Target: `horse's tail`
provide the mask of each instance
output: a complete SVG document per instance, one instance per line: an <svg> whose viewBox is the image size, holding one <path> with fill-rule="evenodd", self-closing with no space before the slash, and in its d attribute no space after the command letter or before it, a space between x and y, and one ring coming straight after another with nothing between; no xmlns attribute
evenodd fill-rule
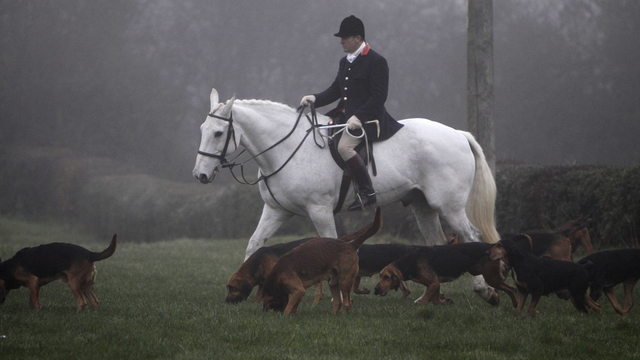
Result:
<svg viewBox="0 0 640 360"><path fill-rule="evenodd" d="M378 233L381 228L382 224L381 212L380 207L377 206L375 216L373 222L357 232L357 237L352 241L349 244L356 250L361 246L364 241L371 237L377 233Z"/></svg>
<svg viewBox="0 0 640 360"><path fill-rule="evenodd" d="M468 141L475 158L476 167L474 179L468 200L466 206L466 212L470 222L482 232L482 241L488 243L496 243L500 238L495 226L494 215L495 217L495 206L497 190L494 178L489 167L482 149L471 133L467 132L461 131Z"/></svg>

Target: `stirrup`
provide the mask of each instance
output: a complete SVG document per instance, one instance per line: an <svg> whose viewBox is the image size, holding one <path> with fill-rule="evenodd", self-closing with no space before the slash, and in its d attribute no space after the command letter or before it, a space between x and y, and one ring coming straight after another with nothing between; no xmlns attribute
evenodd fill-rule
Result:
<svg viewBox="0 0 640 360"><path fill-rule="evenodd" d="M349 206L348 211L357 211L362 210L376 205L376 193L370 194L357 194L356 200Z"/></svg>

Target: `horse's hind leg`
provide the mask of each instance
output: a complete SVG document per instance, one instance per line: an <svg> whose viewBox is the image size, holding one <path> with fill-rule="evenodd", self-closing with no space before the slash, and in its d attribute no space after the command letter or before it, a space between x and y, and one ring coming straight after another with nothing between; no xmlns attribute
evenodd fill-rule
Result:
<svg viewBox="0 0 640 360"><path fill-rule="evenodd" d="M445 208L441 209L440 215L449 225L454 233L461 237L463 242L480 242L482 239L482 233L473 225L472 225L467 216L464 206L455 210Z"/></svg>
<svg viewBox="0 0 640 360"><path fill-rule="evenodd" d="M442 229L439 217L438 212L430 207L424 196L418 196L410 202L410 207L416 219L419 228L426 241L427 245L443 245L447 243L444 233Z"/></svg>

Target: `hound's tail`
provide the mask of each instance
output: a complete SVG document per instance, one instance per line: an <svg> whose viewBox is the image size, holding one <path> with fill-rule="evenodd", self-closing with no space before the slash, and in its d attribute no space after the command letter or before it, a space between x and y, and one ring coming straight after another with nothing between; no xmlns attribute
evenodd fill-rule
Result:
<svg viewBox="0 0 640 360"><path fill-rule="evenodd" d="M495 206L497 191L495 181L489 167L482 149L471 133L461 131L468 141L476 161L476 170L470 194L466 206L466 212L470 222L482 232L482 241L488 243L496 243L500 238L495 226L494 215L495 217Z"/></svg>
<svg viewBox="0 0 640 360"><path fill-rule="evenodd" d="M111 256L115 253L117 242L117 236L115 233L108 248L101 252L100 253L96 252L92 252L91 255L91 259L89 259L93 262L103 260L110 257Z"/></svg>
<svg viewBox="0 0 640 360"><path fill-rule="evenodd" d="M354 234L355 238L350 242L351 246L356 250L369 238L378 233L381 228L382 224L381 212L380 207L377 206L375 216L373 222L365 227Z"/></svg>

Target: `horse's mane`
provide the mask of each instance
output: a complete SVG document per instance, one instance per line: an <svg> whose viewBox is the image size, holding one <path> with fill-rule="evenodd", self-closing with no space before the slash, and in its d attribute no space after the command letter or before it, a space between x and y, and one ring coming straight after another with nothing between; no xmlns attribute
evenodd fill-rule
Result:
<svg viewBox="0 0 640 360"><path fill-rule="evenodd" d="M292 112L296 112L296 110L290 106L288 105L268 100L248 99L244 99L242 100L238 100L237 99L236 104L252 106L259 106L280 107L284 109Z"/></svg>

